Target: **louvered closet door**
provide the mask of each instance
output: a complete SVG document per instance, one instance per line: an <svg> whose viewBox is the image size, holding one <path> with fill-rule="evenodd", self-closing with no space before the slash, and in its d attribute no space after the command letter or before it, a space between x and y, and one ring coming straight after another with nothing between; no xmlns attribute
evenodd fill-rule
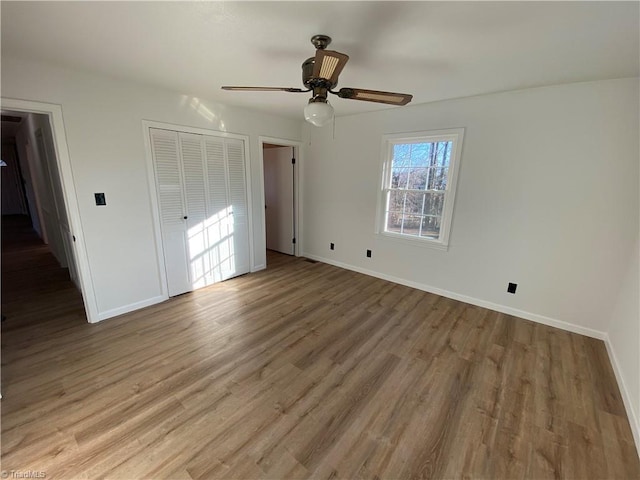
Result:
<svg viewBox="0 0 640 480"><path fill-rule="evenodd" d="M248 272L250 268L249 255L248 212L244 147L244 141L155 129L150 129L160 211L163 247L165 259L169 295L173 296Z"/></svg>
<svg viewBox="0 0 640 480"><path fill-rule="evenodd" d="M193 290L213 283L213 278L210 259L206 228L207 212L205 184L206 173L204 159L204 147L201 135L179 133L180 150L181 154L186 206L186 220L188 244L188 261Z"/></svg>
<svg viewBox="0 0 640 480"><path fill-rule="evenodd" d="M230 244L231 238L229 234L229 217L231 209L227 194L225 156L225 144L223 138L205 136L205 143L208 196L208 206L207 234L210 247L209 254L215 281L220 281L228 277L228 272L232 271L230 252Z"/></svg>
<svg viewBox="0 0 640 480"><path fill-rule="evenodd" d="M188 264L188 247L186 221L182 218L186 215L185 203L183 195L183 181L179 158L178 133L169 131L156 129L150 129L150 136L155 172L160 214L162 238L169 296L175 296L192 290Z"/></svg>
<svg viewBox="0 0 640 480"><path fill-rule="evenodd" d="M238 275L249 272L250 268L248 217L248 203L247 198L244 141L236 139L225 139L227 163L227 181L229 196L229 202L231 209L229 219L229 229L231 233L231 256L233 268L230 276Z"/></svg>

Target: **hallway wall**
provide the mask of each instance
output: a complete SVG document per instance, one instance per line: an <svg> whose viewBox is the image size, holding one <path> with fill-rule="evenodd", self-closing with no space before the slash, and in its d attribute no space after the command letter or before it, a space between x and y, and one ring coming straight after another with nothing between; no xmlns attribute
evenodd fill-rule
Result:
<svg viewBox="0 0 640 480"><path fill-rule="evenodd" d="M50 248L52 253L62 267L68 266L69 238L63 233L68 222L55 154L55 149L48 116L39 114L28 114L16 135L16 140L25 178L27 195L35 206L32 218L39 221L33 225L34 229Z"/></svg>

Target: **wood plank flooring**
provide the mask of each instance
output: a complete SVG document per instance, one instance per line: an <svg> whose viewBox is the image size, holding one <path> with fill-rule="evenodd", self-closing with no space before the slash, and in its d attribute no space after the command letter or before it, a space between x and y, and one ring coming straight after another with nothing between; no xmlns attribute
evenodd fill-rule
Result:
<svg viewBox="0 0 640 480"><path fill-rule="evenodd" d="M618 388L602 342L323 264L269 253L267 270L224 282L118 318L90 326L84 318L81 298L46 249L20 224L3 225L3 312L8 318L2 325L2 470L46 472L47 478L177 479L468 478L480 479L553 478L578 479L640 478L640 466Z"/></svg>

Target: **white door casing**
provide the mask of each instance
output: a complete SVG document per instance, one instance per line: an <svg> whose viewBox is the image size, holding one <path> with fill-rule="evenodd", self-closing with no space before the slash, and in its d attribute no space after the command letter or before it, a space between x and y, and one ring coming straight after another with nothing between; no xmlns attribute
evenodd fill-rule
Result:
<svg viewBox="0 0 640 480"><path fill-rule="evenodd" d="M258 170L261 198L265 199L264 144L270 144L290 147L294 147L294 154L295 162L293 175L294 179L293 204L293 211L294 238L296 239L293 250L295 256L304 255L304 240L303 236L304 230L303 223L304 219L301 213L303 210L303 201L304 197L303 193L304 165L302 142L288 139L264 136L259 136L258 139ZM264 243L266 248L266 219L265 210L263 204L261 217L263 232L265 232ZM260 265L256 270L267 267L265 262L265 265Z"/></svg>

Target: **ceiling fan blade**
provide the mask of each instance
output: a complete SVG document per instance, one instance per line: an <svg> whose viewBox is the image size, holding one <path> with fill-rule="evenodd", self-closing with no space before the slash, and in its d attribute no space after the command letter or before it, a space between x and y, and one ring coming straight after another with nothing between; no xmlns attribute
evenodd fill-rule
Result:
<svg viewBox="0 0 640 480"><path fill-rule="evenodd" d="M345 88L340 89L336 94L341 98L350 99L373 102L395 105L405 105L411 101L413 97L412 95L399 93L371 90L351 88Z"/></svg>
<svg viewBox="0 0 640 480"><path fill-rule="evenodd" d="M316 53L313 74L313 78L322 78L328 80L334 85L337 83L338 77L349 59L348 55L339 52L321 49L317 49Z"/></svg>
<svg viewBox="0 0 640 480"><path fill-rule="evenodd" d="M304 90L299 88L285 87L257 87L235 86L223 86L220 88L224 90L239 91L282 91L296 93L303 93L311 90Z"/></svg>

